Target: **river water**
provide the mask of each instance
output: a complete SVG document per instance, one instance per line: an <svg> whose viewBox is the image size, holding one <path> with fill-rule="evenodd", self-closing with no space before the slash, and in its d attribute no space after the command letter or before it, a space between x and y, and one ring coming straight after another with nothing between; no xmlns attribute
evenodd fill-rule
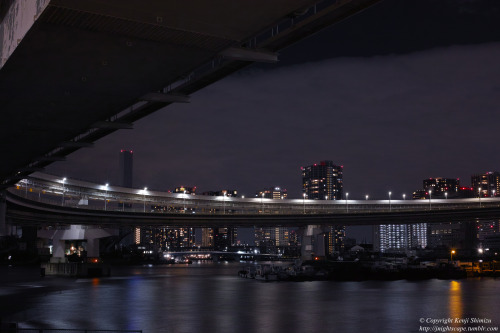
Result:
<svg viewBox="0 0 500 333"><path fill-rule="evenodd" d="M185 266L165 266L113 268L110 278L78 279L54 277L38 277L39 270L25 268L1 267L0 302L1 318L3 322L16 322L22 328L56 328L119 329L142 330L146 333L167 332L302 332L397 332L458 331L465 327L474 327L478 331L493 331L500 326L500 280L490 278L461 280L389 281L342 282L332 281L292 282L263 282L238 277L239 263L196 263ZM458 324L456 319L469 320L467 325ZM485 323L476 323L479 319Z"/></svg>

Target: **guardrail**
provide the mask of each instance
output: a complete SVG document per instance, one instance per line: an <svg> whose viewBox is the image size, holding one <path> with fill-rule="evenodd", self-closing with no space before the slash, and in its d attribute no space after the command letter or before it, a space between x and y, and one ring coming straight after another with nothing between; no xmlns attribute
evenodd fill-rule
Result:
<svg viewBox="0 0 500 333"><path fill-rule="evenodd" d="M226 214L230 215L249 214L287 215L308 214L354 214L358 213L407 212L474 209L490 207L500 207L500 198L439 199L415 200L335 200L279 199L218 197L135 189L101 185L87 182L72 180L61 180L55 176L45 175L38 175L39 179L35 177L23 180L14 187L9 189L11 193L21 198L50 205L98 211L108 211L132 213L169 214L204 214L213 215Z"/></svg>

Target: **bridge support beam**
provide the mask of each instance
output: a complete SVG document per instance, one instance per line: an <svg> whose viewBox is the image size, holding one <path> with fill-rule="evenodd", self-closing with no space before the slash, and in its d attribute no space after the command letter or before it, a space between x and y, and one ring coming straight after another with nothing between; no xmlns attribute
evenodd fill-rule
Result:
<svg viewBox="0 0 500 333"><path fill-rule="evenodd" d="M319 225L308 225L302 229L301 227L302 235L301 260L312 260L316 256L320 256L324 257L326 253L325 249L324 232L324 227Z"/></svg>

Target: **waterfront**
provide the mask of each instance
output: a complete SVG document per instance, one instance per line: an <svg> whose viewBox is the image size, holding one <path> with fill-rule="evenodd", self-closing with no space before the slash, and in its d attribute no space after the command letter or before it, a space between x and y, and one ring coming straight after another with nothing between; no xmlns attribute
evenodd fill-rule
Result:
<svg viewBox="0 0 500 333"><path fill-rule="evenodd" d="M18 322L20 327L111 329L142 330L146 333L161 332L386 332L419 332L421 318L486 318L492 321L485 327L498 327L500 323L499 307L500 280L491 278L454 280L429 280L414 282L404 280L388 281L338 282L334 281L290 282L269 283L237 277L240 263L196 263L184 266L146 266L113 268L113 276L109 278L80 279L27 276L36 273L34 269L2 267L1 306L3 322Z"/></svg>

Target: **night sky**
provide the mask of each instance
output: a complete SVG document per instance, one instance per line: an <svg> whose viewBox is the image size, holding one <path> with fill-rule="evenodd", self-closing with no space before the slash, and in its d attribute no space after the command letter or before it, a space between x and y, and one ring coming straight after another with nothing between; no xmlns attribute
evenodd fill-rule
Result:
<svg viewBox="0 0 500 333"><path fill-rule="evenodd" d="M134 186L160 190L171 190L180 185L197 186L199 192L229 188L251 197L260 189L275 186L286 188L291 199L301 196L301 167L328 159L344 166L344 190L353 199L376 198L385 199L389 190L394 200L421 188L423 179L431 177L460 178L461 184L469 186L471 174L500 170L497 124L500 120L500 2L496 0L387 0L280 52L278 64L251 66L192 95L191 103L170 106L135 123L133 130L121 130L95 143L95 147L81 150L47 168L47 172L91 181L117 183L119 149L134 150Z"/></svg>

